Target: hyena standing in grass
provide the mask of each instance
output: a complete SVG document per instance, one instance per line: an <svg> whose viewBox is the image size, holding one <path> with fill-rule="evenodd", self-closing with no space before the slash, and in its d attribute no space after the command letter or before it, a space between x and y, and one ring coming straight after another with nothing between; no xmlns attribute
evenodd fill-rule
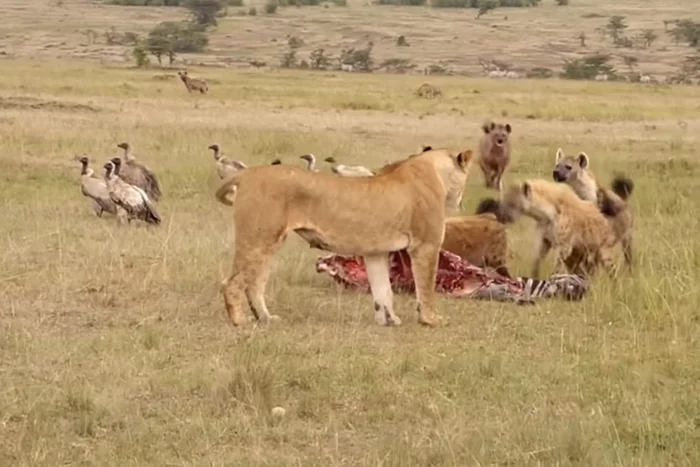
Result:
<svg viewBox="0 0 700 467"><path fill-rule="evenodd" d="M555 182L564 183L570 186L579 198L595 204L610 223L622 248L626 265L631 269L633 265L632 242L634 222L629 205L629 198L634 188L634 184L632 180L620 174L615 175L610 188L600 187L590 169L589 156L582 151L576 157L563 154L563 150L559 148L556 155L555 164L552 176Z"/></svg>
<svg viewBox="0 0 700 467"><path fill-rule="evenodd" d="M180 78L190 93L193 91L198 91L202 94L204 94L208 91L208 87L207 83L203 80L198 78L189 78L187 70L183 71L179 71L178 74Z"/></svg>
<svg viewBox="0 0 700 467"><path fill-rule="evenodd" d="M510 160L511 146L509 137L511 132L511 128L510 124L494 123L488 119L482 126L483 135L480 144L480 156L478 162L481 169L484 175L486 187L502 191L502 177Z"/></svg>

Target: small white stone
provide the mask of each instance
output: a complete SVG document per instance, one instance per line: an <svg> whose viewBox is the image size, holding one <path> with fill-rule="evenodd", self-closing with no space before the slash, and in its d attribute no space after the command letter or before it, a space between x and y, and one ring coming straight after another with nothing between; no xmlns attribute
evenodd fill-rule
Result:
<svg viewBox="0 0 700 467"><path fill-rule="evenodd" d="M286 414L286 410L282 407L277 406L271 409L271 414L276 417L282 417Z"/></svg>

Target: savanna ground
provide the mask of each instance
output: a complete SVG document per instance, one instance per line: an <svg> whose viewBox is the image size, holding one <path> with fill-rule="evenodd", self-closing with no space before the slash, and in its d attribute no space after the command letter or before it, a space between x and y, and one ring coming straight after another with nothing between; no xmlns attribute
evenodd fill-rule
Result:
<svg viewBox="0 0 700 467"><path fill-rule="evenodd" d="M458 77L429 77L444 93L443 99L423 100L412 95L425 77L324 73L239 71L190 68L213 83L209 96L188 95L171 71L126 69L79 61L26 60L20 56L0 61L0 169L0 465L222 465L385 466L466 465L698 465L700 458L699 246L698 223L700 88L532 80L504 81ZM396 296L396 310L405 323L396 330L376 327L369 295L342 291L313 269L317 252L293 237L277 256L268 288L268 304L283 320L268 327L231 328L219 292L220 279L230 272L232 253L231 211L212 198L218 182L208 145L217 141L228 155L256 165L278 158L301 165L298 155L309 152L375 168L416 151L423 144L477 147L480 122L489 115L513 124L514 159L507 179L550 176L557 146L571 153L585 149L604 184L620 169L637 183L631 204L636 217L636 271L613 282L603 275L593 282L591 294L579 304L545 300L533 307L442 299L439 307L448 325L434 330L417 326L412 296ZM118 227L112 218L97 219L79 188L79 167L72 155L88 153L96 170L128 140L139 158L160 175L165 195L158 207L164 221L160 228ZM532 256L531 221L511 227L514 272L527 274ZM478 169L471 172L462 212L470 213L486 192ZM269 415L275 405L288 410L284 419ZM35 27L41 31L48 23L44 16Z"/></svg>

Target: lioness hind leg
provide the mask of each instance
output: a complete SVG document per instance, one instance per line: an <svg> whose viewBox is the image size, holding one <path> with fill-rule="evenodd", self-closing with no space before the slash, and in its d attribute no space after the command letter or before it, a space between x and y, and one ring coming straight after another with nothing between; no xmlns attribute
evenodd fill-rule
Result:
<svg viewBox="0 0 700 467"><path fill-rule="evenodd" d="M242 274L234 269L234 271L231 276L223 281L221 287L221 292L224 297L225 307L231 321L234 326L240 326L246 322L246 318L243 313L242 306L244 295L244 282Z"/></svg>
<svg viewBox="0 0 700 467"><path fill-rule="evenodd" d="M264 296L266 285L269 275L269 262L271 253L263 257L259 257L257 261L250 264L248 270L246 277L246 286L245 291L248 302L252 312L257 320L264 323L271 321L280 319L277 315L271 315L266 305Z"/></svg>
<svg viewBox="0 0 700 467"><path fill-rule="evenodd" d="M435 326L440 322L440 317L435 310L435 284L439 255L439 248L431 245L422 245L409 251L416 292L416 298L418 302L418 320L420 324L431 326Z"/></svg>
<svg viewBox="0 0 700 467"><path fill-rule="evenodd" d="M387 254L380 255L364 256L364 261L370 287L374 301L375 320L379 325L386 326L393 326L401 324L401 320L397 317L393 311L393 294L389 277L389 258Z"/></svg>

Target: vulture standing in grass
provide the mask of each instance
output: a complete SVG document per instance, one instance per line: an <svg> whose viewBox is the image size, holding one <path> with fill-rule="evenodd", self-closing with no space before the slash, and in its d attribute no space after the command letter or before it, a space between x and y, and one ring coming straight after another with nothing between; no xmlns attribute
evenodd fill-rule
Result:
<svg viewBox="0 0 700 467"><path fill-rule="evenodd" d="M111 214L117 215L117 207L111 199L105 180L100 178L93 177L94 171L89 166L89 160L86 155L77 160L82 164L81 179L81 190L83 195L92 199L95 212L98 217L102 217L102 215L105 211Z"/></svg>
<svg viewBox="0 0 700 467"><path fill-rule="evenodd" d="M216 169L218 177L221 179L227 178L230 174L247 168L247 165L240 161L229 159L221 154L221 150L219 144L212 144L207 148L213 151L213 155L216 162Z"/></svg>
<svg viewBox="0 0 700 467"><path fill-rule="evenodd" d="M144 165L136 161L129 143L123 142L116 146L124 150L124 163L121 168L120 176L125 182L138 187L145 191L149 198L157 202L162 195L159 183L155 174Z"/></svg>
<svg viewBox="0 0 700 467"><path fill-rule="evenodd" d="M327 157L324 161L333 164L331 169L333 173L341 176L348 177L370 177L376 175L371 170L363 166L348 166L336 163L336 160L332 157Z"/></svg>
<svg viewBox="0 0 700 467"><path fill-rule="evenodd" d="M307 169L313 172L319 172L319 169L316 168L316 159L314 155L310 153L300 156L300 159L305 160L307 163Z"/></svg>
<svg viewBox="0 0 700 467"><path fill-rule="evenodd" d="M127 183L120 178L121 160L115 157L104 165L105 171L105 178L110 196L114 203L126 211L128 222L130 223L132 218L136 218L144 221L148 223L157 225L161 223L161 219L145 191L138 187Z"/></svg>

